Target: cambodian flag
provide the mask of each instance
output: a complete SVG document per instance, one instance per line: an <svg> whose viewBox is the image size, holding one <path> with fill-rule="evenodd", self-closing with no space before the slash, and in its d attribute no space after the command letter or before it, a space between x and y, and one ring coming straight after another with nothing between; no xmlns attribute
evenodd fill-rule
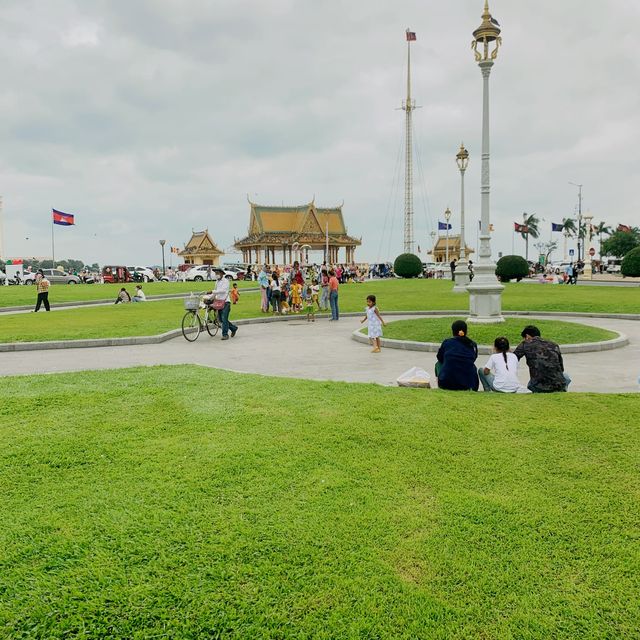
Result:
<svg viewBox="0 0 640 640"><path fill-rule="evenodd" d="M74 215L72 214L65 213L52 209L53 219L53 224L65 226L71 226L75 224L74 219Z"/></svg>

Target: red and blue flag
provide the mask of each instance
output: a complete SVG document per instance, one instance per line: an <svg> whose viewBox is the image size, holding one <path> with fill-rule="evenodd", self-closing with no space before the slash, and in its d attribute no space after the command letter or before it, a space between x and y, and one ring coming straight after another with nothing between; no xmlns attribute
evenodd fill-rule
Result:
<svg viewBox="0 0 640 640"><path fill-rule="evenodd" d="M52 209L53 220L53 224L65 226L71 226L75 224L74 219L75 218L74 214L70 214L62 212Z"/></svg>

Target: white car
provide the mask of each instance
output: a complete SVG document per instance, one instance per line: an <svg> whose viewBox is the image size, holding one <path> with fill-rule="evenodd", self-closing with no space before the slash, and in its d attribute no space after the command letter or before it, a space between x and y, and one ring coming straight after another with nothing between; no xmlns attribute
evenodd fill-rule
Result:
<svg viewBox="0 0 640 640"><path fill-rule="evenodd" d="M215 278L214 266L210 265L198 265L193 267L186 272L186 281L204 281L208 279L214 280ZM237 273L229 270L224 270L225 277L230 280L237 280ZM209 277L209 269L211 271Z"/></svg>
<svg viewBox="0 0 640 640"><path fill-rule="evenodd" d="M152 269L148 267L140 266L131 266L126 268L132 276L136 273L142 274L143 280L145 282L153 282L157 280ZM169 277L160 275L159 281L169 281Z"/></svg>

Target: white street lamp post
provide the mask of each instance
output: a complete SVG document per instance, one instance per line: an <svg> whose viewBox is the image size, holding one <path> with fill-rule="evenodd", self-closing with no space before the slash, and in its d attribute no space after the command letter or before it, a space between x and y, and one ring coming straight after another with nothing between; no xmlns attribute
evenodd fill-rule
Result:
<svg viewBox="0 0 640 640"><path fill-rule="evenodd" d="M474 267L474 278L467 288L470 295L470 314L468 321L472 323L499 323L504 321L501 312L501 296L504 288L498 281L495 275L496 266L492 259L490 241L490 173L489 80L490 72L496 58L502 41L500 35L501 31L496 21L490 14L487 0L486 0L481 25L474 32L472 46L483 77L483 116L482 139L481 192L481 220L480 243L478 259ZM495 43L494 51L489 51L489 43Z"/></svg>
<svg viewBox="0 0 640 640"><path fill-rule="evenodd" d="M585 225L584 252L584 262L583 277L587 280L592 280L593 275L592 264L592 253L595 253L592 247L592 234L591 227L593 216L589 211L583 218Z"/></svg>
<svg viewBox="0 0 640 640"><path fill-rule="evenodd" d="M460 171L461 179L461 209L460 252L458 264L455 273L455 285L452 291L461 293L467 291L467 287L470 282L470 273L468 267L468 258L466 254L465 227L465 213L464 208L465 204L464 193L464 178L470 156L462 143L456 157L456 162Z"/></svg>

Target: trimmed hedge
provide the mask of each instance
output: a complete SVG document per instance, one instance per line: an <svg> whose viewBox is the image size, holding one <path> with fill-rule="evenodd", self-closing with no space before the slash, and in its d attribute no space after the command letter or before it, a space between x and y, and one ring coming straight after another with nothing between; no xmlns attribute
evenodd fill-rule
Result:
<svg viewBox="0 0 640 640"><path fill-rule="evenodd" d="M624 257L621 264L621 272L623 276L630 277L640 277L640 247L636 247L627 253Z"/></svg>
<svg viewBox="0 0 640 640"><path fill-rule="evenodd" d="M508 282L513 279L519 281L523 278L529 276L529 266L527 262L523 257L516 255L507 255L499 259L496 266L496 276L503 282Z"/></svg>
<svg viewBox="0 0 640 640"><path fill-rule="evenodd" d="M403 278L413 278L419 276L423 271L423 266L421 260L417 255L409 253L405 253L399 255L394 262L394 270L395 274Z"/></svg>

